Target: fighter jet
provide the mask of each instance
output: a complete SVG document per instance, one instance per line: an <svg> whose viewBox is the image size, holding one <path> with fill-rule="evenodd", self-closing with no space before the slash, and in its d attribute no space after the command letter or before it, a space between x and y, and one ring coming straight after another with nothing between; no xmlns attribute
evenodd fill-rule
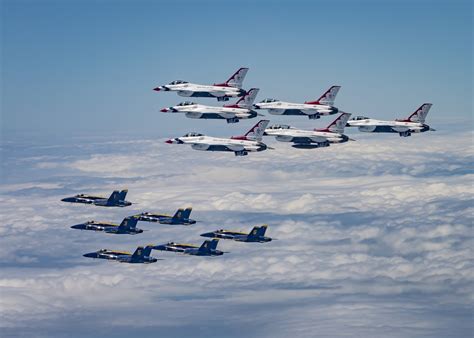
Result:
<svg viewBox="0 0 474 338"><path fill-rule="evenodd" d="M141 229L137 229L136 226L139 218L132 216L124 218L120 225L112 223L94 221L94 220L79 224L71 226L72 229L84 230L101 231L112 234L128 234L133 235L138 234L144 231Z"/></svg>
<svg viewBox="0 0 474 338"><path fill-rule="evenodd" d="M252 109L252 105L259 90L258 88L252 88L234 104L229 105L225 105L221 107L203 105L188 101L183 102L171 107L161 109L161 112L170 113L185 113L185 116L189 118L200 119L225 119L229 123L236 123L243 119L248 119L255 118L259 114Z"/></svg>
<svg viewBox="0 0 474 338"><path fill-rule="evenodd" d="M249 68L239 68L226 82L209 85L195 84L180 80L173 81L167 85L164 85L154 88L155 91L177 91L178 95L186 97L215 97L219 101L228 101L230 97L240 97L246 94L245 90L241 89L243 81Z"/></svg>
<svg viewBox="0 0 474 338"><path fill-rule="evenodd" d="M250 233L237 232L220 229L212 232L206 233L201 234L201 236L206 237L224 239L230 239L235 241L244 242L258 242L260 243L272 241L272 238L264 236L268 226L266 224L261 226L255 226Z"/></svg>
<svg viewBox="0 0 474 338"><path fill-rule="evenodd" d="M129 191L125 189L119 192L118 190L112 192L109 198L99 196L95 196L83 194L76 195L72 197L68 197L60 200L64 202L79 203L88 204L93 204L97 206L110 207L124 207L132 205L132 203L128 201L124 201L127 193Z"/></svg>
<svg viewBox="0 0 474 338"><path fill-rule="evenodd" d="M129 252L118 251L105 249L102 249L96 252L87 253L83 255L83 257L104 259L117 261L121 263L143 263L148 264L157 262L158 259L150 256L153 245L149 245L145 247L139 246L133 254Z"/></svg>
<svg viewBox="0 0 474 338"><path fill-rule="evenodd" d="M413 113L406 119L397 119L394 121L387 121L377 120L362 116L358 116L348 121L347 126L352 127L358 127L359 131L363 132L384 133L399 133L400 137L406 137L411 136L412 133L419 133L429 131L436 131L425 123L425 119L432 105L431 103L424 103Z"/></svg>
<svg viewBox="0 0 474 338"><path fill-rule="evenodd" d="M147 212L144 212L140 214L135 215L134 217L141 221L154 222L159 222L160 224L183 225L191 225L196 223L196 221L189 218L192 210L192 208L188 208L184 209L180 208L173 216L164 214L155 214Z"/></svg>
<svg viewBox="0 0 474 338"><path fill-rule="evenodd" d="M153 249L158 250L165 251L169 251L181 253L189 255L200 256L219 256L224 254L224 252L217 250L218 239L211 240L207 240L199 247L194 245L188 244L181 244L173 242L169 242L162 245L154 246Z"/></svg>
<svg viewBox="0 0 474 338"><path fill-rule="evenodd" d="M312 101L307 101L304 103L291 103L269 98L266 99L257 104L253 104L255 109L266 109L270 114L277 115L297 115L308 116L309 119L318 119L322 116L331 115L338 113L338 108L334 107L334 101L338 92L341 87L339 86L331 86L318 100Z"/></svg>
<svg viewBox="0 0 474 338"><path fill-rule="evenodd" d="M275 136L276 141L287 142L293 142L292 147L303 149L307 149L323 147L328 147L332 143L341 143L349 141L349 137L343 134L347 122L351 114L347 113L343 113L326 128L322 129L306 130L297 129L288 125L273 125L266 129L264 135Z"/></svg>
<svg viewBox="0 0 474 338"><path fill-rule="evenodd" d="M188 133L181 137L170 139L164 142L171 144L190 144L193 149L204 151L223 151L234 152L235 156L243 156L248 155L249 152L258 152L266 150L267 146L261 140L265 129L268 124L269 120L261 120L243 136L234 136L230 138L217 138L208 136L198 133Z"/></svg>

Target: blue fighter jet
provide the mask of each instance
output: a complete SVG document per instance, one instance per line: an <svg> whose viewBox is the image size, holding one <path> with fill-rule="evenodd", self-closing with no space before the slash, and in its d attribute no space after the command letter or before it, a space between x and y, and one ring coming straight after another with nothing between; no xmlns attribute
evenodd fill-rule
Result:
<svg viewBox="0 0 474 338"><path fill-rule="evenodd" d="M154 222L159 222L160 224L183 225L189 225L197 223L195 220L189 218L192 210L190 207L185 209L181 208L177 210L177 211L173 216L164 214L155 214L147 212L142 213L134 216L141 221Z"/></svg>
<svg viewBox="0 0 474 338"><path fill-rule="evenodd" d="M181 253L188 255L201 256L219 256L224 254L224 252L217 250L218 239L211 240L206 240L200 247L195 245L187 244L181 244L173 242L169 242L162 245L154 246L153 249L158 250L165 251L169 251Z"/></svg>
<svg viewBox="0 0 474 338"><path fill-rule="evenodd" d="M264 236L267 229L268 225L264 225L260 226L255 226L250 233L237 232L233 231L225 230L222 229L211 232L201 234L201 236L206 237L224 239L228 239L241 242L268 242L272 240L272 238Z"/></svg>
<svg viewBox="0 0 474 338"><path fill-rule="evenodd" d="M138 219L133 216L124 218L120 225L112 223L103 222L91 221L71 226L72 229L84 230L101 231L112 234L129 234L133 235L138 234L144 231L141 229L137 229L136 227Z"/></svg>
<svg viewBox="0 0 474 338"><path fill-rule="evenodd" d="M76 195L72 197L63 198L61 201L66 202L74 203L93 204L97 206L110 207L126 207L132 205L132 203L125 200L128 190L124 190L120 191L117 190L112 193L109 198L98 196L89 195L83 194Z"/></svg>
<svg viewBox="0 0 474 338"><path fill-rule="evenodd" d="M148 264L157 262L158 259L150 256L151 251L153 247L149 245L145 247L139 246L133 254L129 252L110 250L106 249L102 249L96 252L87 253L83 255L83 257L104 259L117 261L121 263L143 263Z"/></svg>

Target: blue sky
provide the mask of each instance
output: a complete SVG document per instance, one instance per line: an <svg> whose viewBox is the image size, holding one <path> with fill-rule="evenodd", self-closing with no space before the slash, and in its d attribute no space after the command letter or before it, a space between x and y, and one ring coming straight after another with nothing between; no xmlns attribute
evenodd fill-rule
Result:
<svg viewBox="0 0 474 338"><path fill-rule="evenodd" d="M177 337L314 337L316 331L319 337L472 337L473 327L473 199L472 66L472 5L466 1L268 1L210 2L174 1L2 1L2 72L0 220L0 336L75 337L124 337L142 335ZM220 135L240 134L254 124L254 119L229 126L223 121L196 120L162 114L159 109L184 100L174 94L152 92L153 87L177 79L206 83L223 81L239 66L251 67L244 85L262 88L257 99L273 97L295 102L316 98L332 84L343 85L336 102L344 111L383 118L406 117L423 102L434 103L427 120L437 131L401 138L395 134L364 134L351 129L347 131L356 141L313 150L298 150L269 138L263 140L274 149L239 158L229 153L197 152L183 145L166 145L163 139L193 130ZM144 267L83 258L82 254L104 248L132 251L139 245L172 241L201 244L201 233L223 228L245 232L267 222L267 235L279 239L262 245L221 241L218 248L229 253L213 259L153 252L161 261ZM90 220L120 222L124 217L143 211L169 213L191 204L197 224L188 228L142 223L138 227L149 230L137 236L117 236L71 230L69 226ZM128 188L132 207L117 209L60 203L61 198L79 193L109 194L113 189ZM330 124L330 117L311 122L307 118L270 116L272 120L306 128ZM217 104L215 100L199 99L200 103Z"/></svg>
<svg viewBox="0 0 474 338"><path fill-rule="evenodd" d="M258 99L273 97L297 102L316 98L331 84L343 85L336 104L342 109L349 112L383 118L405 117L423 102L434 102L429 119L438 124L448 121L472 121L472 9L470 1L282 1L276 2L258 1L221 2L213 1L2 1L2 128L6 131L25 131L64 135L122 131L137 134L168 136L193 129L223 134L221 121L194 121L174 116L163 116L159 109L179 102L183 99L172 94L152 92L153 87L178 78L200 83L211 83L224 80L239 66L251 67L244 86L261 88ZM217 104L215 100L202 100L206 103Z"/></svg>

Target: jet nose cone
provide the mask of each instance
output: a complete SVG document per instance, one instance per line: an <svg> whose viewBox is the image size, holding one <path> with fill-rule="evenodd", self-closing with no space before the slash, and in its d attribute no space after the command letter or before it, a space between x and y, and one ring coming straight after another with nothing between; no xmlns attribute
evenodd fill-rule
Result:
<svg viewBox="0 0 474 338"><path fill-rule="evenodd" d="M69 228L76 229L80 229L81 228L81 224L76 224L78 225L74 225Z"/></svg>
<svg viewBox="0 0 474 338"><path fill-rule="evenodd" d="M87 253L83 255L83 257L92 258L96 257L95 256L95 253Z"/></svg>
<svg viewBox="0 0 474 338"><path fill-rule="evenodd" d="M165 143L170 144L174 143L173 142L173 140L171 139L169 139L165 141Z"/></svg>
<svg viewBox="0 0 474 338"><path fill-rule="evenodd" d="M261 109L259 108L261 107L256 104L253 105L254 109Z"/></svg>
<svg viewBox="0 0 474 338"><path fill-rule="evenodd" d="M199 236L206 237L214 237L214 233L210 232L208 233L204 233Z"/></svg>
<svg viewBox="0 0 474 338"><path fill-rule="evenodd" d="M160 110L160 111L165 113L169 111L169 109L168 108L164 108Z"/></svg>
<svg viewBox="0 0 474 338"><path fill-rule="evenodd" d="M160 86L153 89L155 91L161 91L161 87Z"/></svg>

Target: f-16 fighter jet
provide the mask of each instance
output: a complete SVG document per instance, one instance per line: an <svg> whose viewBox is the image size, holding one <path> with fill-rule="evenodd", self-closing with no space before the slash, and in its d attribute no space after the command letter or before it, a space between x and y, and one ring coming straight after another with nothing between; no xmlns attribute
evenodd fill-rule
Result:
<svg viewBox="0 0 474 338"><path fill-rule="evenodd" d="M328 147L332 143L341 143L349 141L349 137L343 134L347 122L351 114L347 113L343 113L325 129L303 130L294 128L287 125L275 125L271 126L265 130L265 135L274 136L277 141L286 142L293 142L293 147L306 149L324 147Z"/></svg>
<svg viewBox="0 0 474 338"><path fill-rule="evenodd" d="M334 107L334 101L338 92L341 87L339 86L331 86L318 100L312 101L307 101L304 103L291 103L269 98L266 99L257 104L253 104L255 109L266 109L270 114L277 115L299 115L308 116L309 119L318 119L322 116L331 115L338 113L338 108Z"/></svg>
<svg viewBox="0 0 474 338"><path fill-rule="evenodd" d="M261 120L243 136L234 136L230 138L216 138L197 133L189 133L181 137L170 139L164 142L171 144L190 144L193 149L205 151L224 151L233 152L237 156L243 156L248 155L249 152L259 152L267 149L267 146L261 140L266 127L269 121L267 120Z"/></svg>
<svg viewBox="0 0 474 338"><path fill-rule="evenodd" d="M218 239L211 240L207 240L199 247L194 245L188 244L181 244L173 242L169 242L162 245L154 246L153 249L158 250L165 251L169 251L181 253L189 255L202 256L219 256L224 254L224 252L217 250Z"/></svg>
<svg viewBox="0 0 474 338"><path fill-rule="evenodd" d="M349 121L348 120L347 126L352 127L358 127L359 131L363 132L384 133L399 133L400 137L406 137L411 136L412 133L419 133L429 131L436 131L425 123L425 119L432 105L431 103L424 103L413 113L406 119L398 119L394 121L385 121L372 119L367 117L359 116L355 117Z"/></svg>
<svg viewBox="0 0 474 338"><path fill-rule="evenodd" d="M124 218L120 225L112 223L92 221L88 221L88 222L71 226L72 229L84 230L101 231L112 234L129 234L133 235L138 234L144 231L141 229L137 229L136 226L139 219L133 216Z"/></svg>
<svg viewBox="0 0 474 338"><path fill-rule="evenodd" d="M149 245L145 247L139 246L133 254L129 252L117 251L114 250L102 249L96 252L88 253L83 255L84 257L93 258L105 259L110 260L114 260L123 263L143 263L148 264L157 262L157 258L150 257L151 249L152 251L153 246Z"/></svg>
<svg viewBox="0 0 474 338"><path fill-rule="evenodd" d="M231 97L242 97L246 92L242 89L242 84L249 68L239 68L226 82L209 85L195 84L180 80L173 81L167 85L165 85L154 88L155 91L176 91L180 96L189 97L215 97L219 101L227 101Z"/></svg>
<svg viewBox="0 0 474 338"><path fill-rule="evenodd" d="M61 200L61 201L66 202L76 203L93 204L97 206L110 207L123 207L130 206L132 203L128 201L125 201L126 193L127 195L128 190L124 190L120 191L116 190L111 194L109 198L99 196L95 196L83 194L76 195L72 197L68 197Z"/></svg>
<svg viewBox="0 0 474 338"><path fill-rule="evenodd" d="M161 112L170 113L185 113L185 116L189 118L200 119L225 119L229 123L237 123L241 119L248 119L253 118L260 114L252 110L252 106L259 89L257 88L252 88L234 104L226 105L220 107L203 105L188 101L182 102L175 106L161 109Z"/></svg>
<svg viewBox="0 0 474 338"><path fill-rule="evenodd" d="M244 242L268 242L272 240L272 238L264 236L267 229L267 225L260 226L255 226L250 233L237 232L225 230L221 229L216 231L201 234L201 236L206 237L224 239L230 239L235 241Z"/></svg>
<svg viewBox="0 0 474 338"><path fill-rule="evenodd" d="M135 215L134 217L141 221L154 222L158 222L161 224L184 225L189 225L197 223L195 220L189 218L192 210L192 208L188 208L184 209L180 208L173 216L164 214L155 214L147 212L144 212L140 214Z"/></svg>

